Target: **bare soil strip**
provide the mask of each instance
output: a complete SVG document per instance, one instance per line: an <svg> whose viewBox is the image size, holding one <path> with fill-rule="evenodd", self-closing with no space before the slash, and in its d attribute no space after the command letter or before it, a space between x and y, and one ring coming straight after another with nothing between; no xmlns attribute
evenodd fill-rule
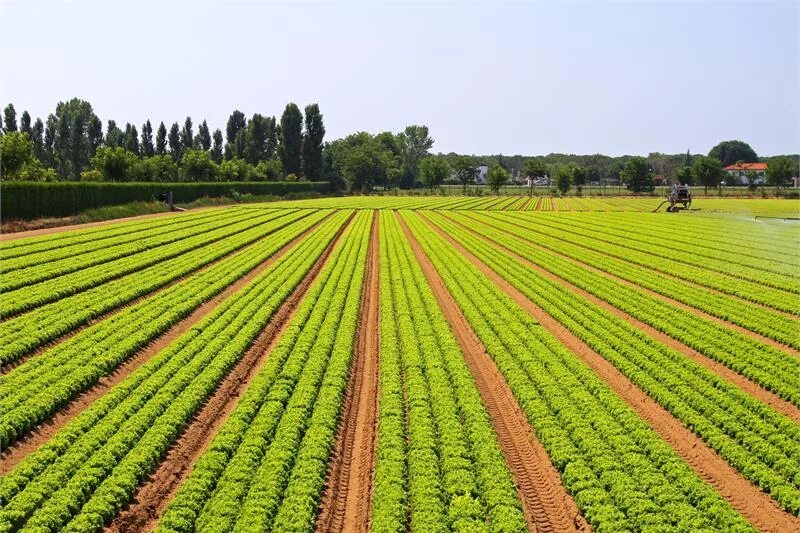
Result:
<svg viewBox="0 0 800 533"><path fill-rule="evenodd" d="M62 428L98 399L207 316L219 305L253 280L325 221L326 217L290 242L257 267L228 287L222 292L196 309L188 316L174 325L159 337L121 364L110 374L102 378L93 386L77 396L51 417L31 431L27 435L0 452L0 475L10 471L26 456L48 441Z"/></svg>
<svg viewBox="0 0 800 533"><path fill-rule="evenodd" d="M364 533L370 531L371 517L371 501L377 432L379 365L379 300L380 296L379 275L379 253L378 212L374 211L369 253L362 294L356 345L335 443L329 465L326 484L315 529L319 532Z"/></svg>
<svg viewBox="0 0 800 533"><path fill-rule="evenodd" d="M628 323L645 334L703 366L723 379L740 388L746 393L767 404L775 410L800 424L800 409L744 376L662 332L644 323L620 309L539 266L510 249L467 227L457 223L463 230L467 231L486 242L512 256L522 264L541 275L559 284L612 314Z"/></svg>
<svg viewBox="0 0 800 533"><path fill-rule="evenodd" d="M564 345L579 357L662 438L686 461L699 477L714 487L740 514L761 531L800 531L800 518L784 512L772 498L749 482L671 414L640 389L610 363L604 359L552 317L532 302L521 292L433 224L432 228L449 242L463 255Z"/></svg>
<svg viewBox="0 0 800 533"><path fill-rule="evenodd" d="M238 402L267 360L270 353L291 321L301 301L321 270L327 262L332 251L345 229L352 220L352 215L341 228L303 280L281 305L273 317L240 360L220 383L214 393L205 403L189 424L183 428L180 436L172 445L154 473L139 487L132 503L113 520L106 530L116 532L136 532L152 530L177 490L190 474L196 461L212 441L217 431L233 411Z"/></svg>
<svg viewBox="0 0 800 533"><path fill-rule="evenodd" d="M593 272L610 278L681 309L754 338L758 341L785 352L796 357L800 357L800 351L741 326L709 314L702 310L683 303L612 274L557 251L542 246L534 241L522 237L518 237L530 245L547 253L553 254ZM653 271L654 276L668 276L679 282L683 282L708 291L718 295L742 300L741 298L709 288L681 278L677 278L668 274ZM789 313L771 308L758 303L743 300L749 305L755 305L769 310L776 313L796 318L795 316ZM459 222L451 219L457 225L471 229ZM477 235L484 238L481 234L473 232Z"/></svg>
<svg viewBox="0 0 800 533"><path fill-rule="evenodd" d="M515 482L529 529L538 532L589 531L590 527L561 483L560 476L542 445L539 441L504 378L464 316L433 265L403 220L398 217L403 230L440 306L443 311L460 346L494 426L502 450Z"/></svg>
<svg viewBox="0 0 800 533"><path fill-rule="evenodd" d="M34 358L64 342L81 331L95 324L107 319L164 291L192 277L200 274L218 263L247 250L274 236L274 232L270 233L243 247L232 251L193 271L134 299L94 318L66 333L50 341L15 361L0 366L0 375L8 373L29 360ZM273 262L288 249L310 233L331 216L332 212L315 224L276 253ZM255 269L260 272L272 263L263 263ZM223 296L230 288L210 301L224 300ZM250 276L253 271L244 277Z"/></svg>
<svg viewBox="0 0 800 533"><path fill-rule="evenodd" d="M174 216L180 213L168 211L166 212L156 213L119 218L102 221L79 224L71 224L46 228L0 234L0 242L59 233L66 231L80 230L89 228L133 221L138 221L153 218L158 218L172 215ZM211 206L189 210L192 214L208 210L231 206Z"/></svg>

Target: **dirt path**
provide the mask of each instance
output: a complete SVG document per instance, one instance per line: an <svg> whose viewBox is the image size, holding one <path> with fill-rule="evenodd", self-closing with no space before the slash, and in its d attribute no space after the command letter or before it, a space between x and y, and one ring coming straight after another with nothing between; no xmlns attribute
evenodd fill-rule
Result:
<svg viewBox="0 0 800 533"><path fill-rule="evenodd" d="M743 516L761 531L800 531L800 518L784 512L772 498L753 485L672 415L633 383L617 369L530 300L521 292L437 227L431 223L432 228L450 243L465 257L572 352L578 356L662 438L666 441L695 472L698 476L711 485Z"/></svg>
<svg viewBox="0 0 800 533"><path fill-rule="evenodd" d="M249 283L273 264L327 219L322 220L288 243L269 258L210 300L204 303L184 319L174 325L155 340L122 363L110 374L100 379L94 386L78 395L52 416L11 446L4 448L0 454L0 475L10 471L26 456L48 441L62 428L98 399L207 316L219 305Z"/></svg>
<svg viewBox="0 0 800 533"><path fill-rule="evenodd" d="M163 212L112 219L108 220L81 224L71 224L17 232L5 233L0 234L0 242L32 237L61 233L66 231L81 230L101 226L132 221L137 221L168 216L176 216L183 212L174 212L168 211ZM213 209L219 209L225 207L230 207L230 204L225 206L212 206L192 209L184 213L196 213Z"/></svg>
<svg viewBox="0 0 800 533"><path fill-rule="evenodd" d="M194 464L213 439L217 431L228 418L251 383L267 360L270 353L291 321L301 301L321 270L327 262L332 251L345 229L352 220L352 216L342 226L315 264L289 297L285 300L245 354L220 383L214 393L205 403L170 448L155 472L139 487L132 503L113 520L105 530L115 532L136 532L152 530L173 496L183 482L191 473Z"/></svg>
<svg viewBox="0 0 800 533"><path fill-rule="evenodd" d="M329 466L326 484L315 529L319 532L364 533L370 532L371 516L371 500L377 431L379 364L378 357L380 343L379 334L379 254L378 211L374 211L370 244L361 303L356 346L336 439Z"/></svg>
<svg viewBox="0 0 800 533"><path fill-rule="evenodd" d="M562 484L559 474L533 430L505 380L464 316L436 270L402 218L398 216L401 226L445 316L460 346L491 419L500 443L501 449L514 479L529 529L540 532L587 531L591 529Z"/></svg>
<svg viewBox="0 0 800 533"><path fill-rule="evenodd" d="M744 392L765 403L777 411L800 424L800 411L797 407L742 375L720 363L706 356L668 335L659 331L611 304L562 278L548 271L510 249L471 229L456 222L461 228L497 248L514 257L517 261L546 278L559 284L565 288L623 320L643 333L703 366L723 379L738 387Z"/></svg>

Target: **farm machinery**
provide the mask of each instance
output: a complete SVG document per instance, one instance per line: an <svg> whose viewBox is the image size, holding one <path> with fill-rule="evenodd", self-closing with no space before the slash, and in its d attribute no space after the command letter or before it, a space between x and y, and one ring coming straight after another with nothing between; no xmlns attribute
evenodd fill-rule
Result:
<svg viewBox="0 0 800 533"><path fill-rule="evenodd" d="M666 202L670 205L666 208L667 212L677 212L682 208L677 204L682 204L684 210L691 207L692 201L692 197L690 189L688 185L674 185L671 190L668 198L661 203L653 212L657 212Z"/></svg>

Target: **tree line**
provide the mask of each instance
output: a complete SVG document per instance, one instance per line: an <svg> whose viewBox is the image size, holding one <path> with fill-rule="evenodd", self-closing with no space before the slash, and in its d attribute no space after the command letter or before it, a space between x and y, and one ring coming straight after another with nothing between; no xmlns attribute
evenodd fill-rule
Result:
<svg viewBox="0 0 800 533"><path fill-rule="evenodd" d="M18 122L13 103L6 106L0 119L0 173L5 180L37 181L240 181L289 179L321 180L325 130L322 114L317 103L305 106L305 115L294 102L287 104L279 120L256 113L248 120L243 112L236 110L231 113L223 133L219 128L211 131L205 119L195 127L191 117L187 117L181 126L176 121L169 128L161 121L155 129L149 118L138 131L135 125L128 123L122 128L113 120L108 120L105 128L88 101L75 98L57 104L56 109L44 122L40 117L33 121L28 111L23 111Z"/></svg>

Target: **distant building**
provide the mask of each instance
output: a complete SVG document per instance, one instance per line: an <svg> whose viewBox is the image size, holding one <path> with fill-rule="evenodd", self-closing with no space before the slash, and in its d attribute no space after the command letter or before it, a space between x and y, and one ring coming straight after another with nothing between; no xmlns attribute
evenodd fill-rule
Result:
<svg viewBox="0 0 800 533"><path fill-rule="evenodd" d="M478 173L476 177L476 183L481 185L486 183L486 179L488 171L488 165L481 165L477 167Z"/></svg>
<svg viewBox="0 0 800 533"><path fill-rule="evenodd" d="M738 163L727 166L723 169L728 175L734 178L736 182L742 185L747 185L748 181L747 174L751 172L755 172L757 177L756 180L756 184L763 184L766 180L765 175L768 165L765 163Z"/></svg>

